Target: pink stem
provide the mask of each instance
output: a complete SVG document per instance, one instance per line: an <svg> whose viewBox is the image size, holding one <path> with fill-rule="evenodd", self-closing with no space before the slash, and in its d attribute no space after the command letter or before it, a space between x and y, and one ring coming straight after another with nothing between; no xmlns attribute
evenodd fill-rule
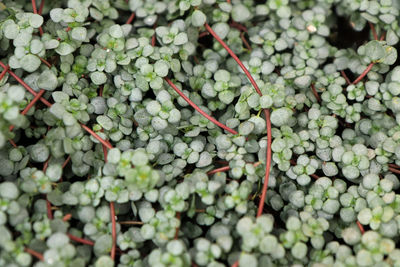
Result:
<svg viewBox="0 0 400 267"><path fill-rule="evenodd" d="M115 258L116 248L116 226L115 213L114 202L110 202L111 217L112 225L112 242L111 257L114 261Z"/></svg>
<svg viewBox="0 0 400 267"><path fill-rule="evenodd" d="M368 73L372 68L374 64L375 63L370 63L368 66L358 78L354 81L353 82L352 84L356 84L362 80Z"/></svg>
<svg viewBox="0 0 400 267"><path fill-rule="evenodd" d="M104 140L92 130L88 127L85 125L81 124L81 127L85 130L95 138L101 143L107 147L108 149L112 149L113 147L110 143Z"/></svg>
<svg viewBox="0 0 400 267"><path fill-rule="evenodd" d="M178 89L176 85L172 83L172 82L169 78L165 77L164 79L183 99L197 111L206 118L212 122L216 125L229 132L235 135L239 134L236 131L221 123L209 115L205 112L187 97L182 91Z"/></svg>

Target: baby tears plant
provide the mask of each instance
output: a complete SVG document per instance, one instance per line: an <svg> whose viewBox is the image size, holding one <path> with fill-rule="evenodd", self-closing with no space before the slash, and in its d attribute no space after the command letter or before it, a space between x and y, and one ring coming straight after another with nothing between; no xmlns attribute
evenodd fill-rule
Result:
<svg viewBox="0 0 400 267"><path fill-rule="evenodd" d="M49 1L2 0L0 4L0 266L33 266L37 267L70 266L120 267L169 266L249 267L264 266L400 266L400 249L396 246L400 235L400 126L400 69L397 52L400 38L400 3L395 0L364 1L212 0L75 0Z"/></svg>

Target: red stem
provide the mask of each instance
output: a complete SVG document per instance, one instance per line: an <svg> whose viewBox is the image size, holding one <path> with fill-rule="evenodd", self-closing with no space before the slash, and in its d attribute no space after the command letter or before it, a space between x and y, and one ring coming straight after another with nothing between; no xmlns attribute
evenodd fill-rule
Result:
<svg viewBox="0 0 400 267"><path fill-rule="evenodd" d="M99 96L102 97L103 95L103 86L100 86L99 91Z"/></svg>
<svg viewBox="0 0 400 267"><path fill-rule="evenodd" d="M12 76L28 91L33 95L35 96L39 93L37 93L28 85L18 76L12 71L10 70L8 70L8 73ZM42 97L40 99L42 103L49 107L51 106L51 103L47 101L47 100ZM4 64L4 63L0 61L0 66L4 69L8 67Z"/></svg>
<svg viewBox="0 0 400 267"><path fill-rule="evenodd" d="M180 90L178 88L169 78L165 77L164 79L183 99L197 111L206 118L212 122L216 125L229 132L237 136L238 132L221 123L209 115L205 112L193 102Z"/></svg>
<svg viewBox="0 0 400 267"><path fill-rule="evenodd" d="M398 168L399 170L400 166L397 166L399 165L389 163L388 166L394 168Z"/></svg>
<svg viewBox="0 0 400 267"><path fill-rule="evenodd" d="M43 168L43 172L47 172L46 171L48 167L49 159L51 158L48 158L44 164Z"/></svg>
<svg viewBox="0 0 400 267"><path fill-rule="evenodd" d="M101 143L109 149L112 149L113 147L109 142L104 140L92 130L90 128L85 125L81 124L81 127L85 130L95 138Z"/></svg>
<svg viewBox="0 0 400 267"><path fill-rule="evenodd" d="M62 220L64 221L68 221L69 220L72 218L72 214L69 213L65 215Z"/></svg>
<svg viewBox="0 0 400 267"><path fill-rule="evenodd" d="M243 25L232 20L229 25L232 27L244 32L248 32L247 28Z"/></svg>
<svg viewBox="0 0 400 267"><path fill-rule="evenodd" d="M93 246L94 246L94 242L92 241L81 238L68 233L69 234L67 234L69 238L73 241L88 245Z"/></svg>
<svg viewBox="0 0 400 267"><path fill-rule="evenodd" d="M237 261L230 267L238 267L239 265L239 261Z"/></svg>
<svg viewBox="0 0 400 267"><path fill-rule="evenodd" d="M35 104L41 97L44 93L45 91L46 90L42 89L25 108L21 113L22 115L26 115L26 114ZM10 125L9 130L11 131L13 130L15 126L14 125Z"/></svg>
<svg viewBox="0 0 400 267"><path fill-rule="evenodd" d="M50 202L47 197L46 195L46 204L47 212L47 216L51 221L54 218L52 212L52 207ZM49 161L50 157L49 160L48 158L44 164L43 168L43 172L45 173L48 167Z"/></svg>
<svg viewBox="0 0 400 267"><path fill-rule="evenodd" d="M221 167L210 171L206 173L208 174L206 175L211 175L219 172L223 172L228 171L230 170L230 166L229 165L227 166ZM261 164L261 162L257 162L252 165L255 167L256 167ZM226 163L228 162L223 162Z"/></svg>
<svg viewBox="0 0 400 267"><path fill-rule="evenodd" d="M156 44L156 34L155 31L151 39L151 45L154 47ZM157 26L157 21L156 21L153 26L154 31L155 30Z"/></svg>
<svg viewBox="0 0 400 267"><path fill-rule="evenodd" d="M105 145L103 143L102 147L104 156L104 161L107 162L107 149ZM103 95L103 86L100 86L99 91L99 96L102 97Z"/></svg>
<svg viewBox="0 0 400 267"><path fill-rule="evenodd" d="M352 84L356 84L362 80L368 73L372 68L374 64L373 62L368 65L368 66L358 78L355 81L354 80Z"/></svg>
<svg viewBox="0 0 400 267"><path fill-rule="evenodd" d="M9 139L10 144L15 148L17 147L16 143L11 139Z"/></svg>
<svg viewBox="0 0 400 267"><path fill-rule="evenodd" d="M362 235L363 234L365 233L365 231L363 227L359 221L356 222L359 229Z"/></svg>
<svg viewBox="0 0 400 267"><path fill-rule="evenodd" d="M45 90L43 89L39 91L39 92L25 108L21 113L22 115L26 115L27 113L35 104L42 96L45 92Z"/></svg>
<svg viewBox="0 0 400 267"><path fill-rule="evenodd" d="M343 77L350 86L351 82L347 75L346 74L342 69L341 72L341 73Z"/></svg>
<svg viewBox="0 0 400 267"><path fill-rule="evenodd" d="M107 148L103 143L102 147L104 156L104 160L107 164Z"/></svg>
<svg viewBox="0 0 400 267"><path fill-rule="evenodd" d="M37 14L38 12L37 11L36 2L37 1L33 0L30 2L32 3L33 13Z"/></svg>
<svg viewBox="0 0 400 267"><path fill-rule="evenodd" d="M52 66L49 62L44 59L40 57L39 58L42 62L43 63L48 67L51 68Z"/></svg>
<svg viewBox="0 0 400 267"><path fill-rule="evenodd" d="M9 67L7 64L6 68L3 68L5 69L1 72L0 76L0 80L2 80L6 73L8 72Z"/></svg>
<svg viewBox="0 0 400 267"><path fill-rule="evenodd" d="M24 251L30 254L35 257L41 261L44 261L44 258L42 254L31 249L27 247L26 246L24 250L26 250Z"/></svg>
<svg viewBox="0 0 400 267"><path fill-rule="evenodd" d="M383 41L384 40L386 36L386 32L383 32L380 38L380 41Z"/></svg>
<svg viewBox="0 0 400 267"><path fill-rule="evenodd" d="M369 21L369 25L371 29L372 34L375 40L378 40L377 32L376 31L374 25L370 22Z"/></svg>
<svg viewBox="0 0 400 267"><path fill-rule="evenodd" d="M36 5L36 1L34 0L31 1L32 5L33 11L34 14L38 14L37 8ZM39 27L39 31L41 36L43 35L43 32L42 27Z"/></svg>
<svg viewBox="0 0 400 267"><path fill-rule="evenodd" d="M132 13L128 19L125 23L126 24L131 24L135 16L135 14L133 11Z"/></svg>
<svg viewBox="0 0 400 267"><path fill-rule="evenodd" d="M261 216L262 214L265 202L266 195L268 187L269 178L270 174L271 163L272 153L271 149L272 137L271 126L270 115L270 111L265 109L264 108L264 112L267 126L267 147L266 166L266 170L263 187L261 196L257 212L257 217Z"/></svg>
<svg viewBox="0 0 400 267"><path fill-rule="evenodd" d="M116 248L116 226L115 213L114 202L110 202L110 206L112 226L112 242L111 257L114 261L115 258Z"/></svg>
<svg viewBox="0 0 400 267"><path fill-rule="evenodd" d="M47 214L48 218L51 220L54 218L52 212L51 208L52 210L51 204L47 198L46 196L46 200Z"/></svg>
<svg viewBox="0 0 400 267"><path fill-rule="evenodd" d="M244 32L243 32L240 34L241 38L241 39L244 44L249 51L252 51L252 49L248 42L247 41L244 35Z"/></svg>
<svg viewBox="0 0 400 267"><path fill-rule="evenodd" d="M389 167L389 171L391 171L393 173L400 174L400 170L399 170Z"/></svg>
<svg viewBox="0 0 400 267"><path fill-rule="evenodd" d="M224 167L223 167L212 170L208 172L207 171L207 175L211 175L219 172L224 172L230 170L230 166L229 165Z"/></svg>
<svg viewBox="0 0 400 267"><path fill-rule="evenodd" d="M318 102L322 101L321 100L317 92L314 84L311 84L312 91Z"/></svg>
<svg viewBox="0 0 400 267"><path fill-rule="evenodd" d="M45 0L42 0L40 4L39 10L38 13L40 15L42 15L43 7L44 9Z"/></svg>
<svg viewBox="0 0 400 267"><path fill-rule="evenodd" d="M33 95L36 97L38 93L37 93L28 85L18 76L12 71L10 70L7 71L10 73L11 77L12 76L27 90ZM108 142L104 140L89 128L86 126L82 124L80 126L93 136L100 142L108 148L111 149L113 148L111 144ZM41 102L45 104L46 106L50 107L53 105L52 104L42 97L40 97ZM4 64L4 63L0 61L0 65L3 69L7 69L9 67Z"/></svg>
<svg viewBox="0 0 400 267"><path fill-rule="evenodd" d="M198 37L199 38L201 38L207 35L209 35L209 32L205 31L203 32L201 32Z"/></svg>
<svg viewBox="0 0 400 267"><path fill-rule="evenodd" d="M66 165L67 165L71 158L71 156L69 155L62 165L63 170L64 169Z"/></svg>
<svg viewBox="0 0 400 267"><path fill-rule="evenodd" d="M271 149L272 137L271 129L270 112L269 110L264 109L265 116L267 129L267 151L266 166L266 170L262 193L262 195L259 204L257 213L257 217L261 216L263 210L266 194L268 188L268 184L270 172L271 164L272 153ZM255 81L249 72L240 60L235 54L228 46L212 29L206 22L204 26L213 36L224 48L234 59L239 65L245 73L248 78L258 94L262 97L262 93L259 88Z"/></svg>
<svg viewBox="0 0 400 267"><path fill-rule="evenodd" d="M240 60L235 54L228 46L212 29L206 22L204 25L207 31L217 40L239 65L242 69L259 95L262 96L262 94L258 86L253 78L250 73Z"/></svg>

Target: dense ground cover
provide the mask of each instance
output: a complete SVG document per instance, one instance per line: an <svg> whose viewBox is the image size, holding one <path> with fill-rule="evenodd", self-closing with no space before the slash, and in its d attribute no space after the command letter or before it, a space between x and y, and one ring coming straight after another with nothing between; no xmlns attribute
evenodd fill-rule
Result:
<svg viewBox="0 0 400 267"><path fill-rule="evenodd" d="M400 109L400 68L397 56L400 35L399 20L400 3L396 0L274 0L268 1L240 0L129 0L5 1L0 7L0 266L93 266L97 267L120 266L247 266L400 266L400 250L397 246L400 234Z"/></svg>

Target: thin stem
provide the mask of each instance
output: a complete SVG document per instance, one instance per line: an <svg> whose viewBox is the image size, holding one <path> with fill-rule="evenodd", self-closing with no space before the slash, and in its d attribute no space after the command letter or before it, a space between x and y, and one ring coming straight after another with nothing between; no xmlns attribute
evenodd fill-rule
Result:
<svg viewBox="0 0 400 267"><path fill-rule="evenodd" d="M211 175L219 172L224 172L230 170L230 166L228 166L230 165L226 166L212 170L208 172L207 171L207 175Z"/></svg>
<svg viewBox="0 0 400 267"><path fill-rule="evenodd" d="M198 37L199 38L201 38L205 36L209 35L209 32L205 31L203 32L201 32Z"/></svg>
<svg viewBox="0 0 400 267"><path fill-rule="evenodd" d="M30 254L35 257L41 261L44 261L44 258L42 254L31 249L27 247L26 246L24 250L26 250L24 251Z"/></svg>
<svg viewBox="0 0 400 267"><path fill-rule="evenodd" d="M69 221L72 217L72 215L73 214L69 213L65 215L62 220L65 222L65 221Z"/></svg>
<svg viewBox="0 0 400 267"><path fill-rule="evenodd" d="M66 165L67 165L71 158L71 156L69 155L62 165L63 170L64 169Z"/></svg>
<svg viewBox="0 0 400 267"><path fill-rule="evenodd" d="M100 86L99 91L99 96L102 97L103 97L103 92L104 86Z"/></svg>
<svg viewBox="0 0 400 267"><path fill-rule="evenodd" d="M319 176L315 174L311 174L310 176L315 179L319 179L320 177Z"/></svg>
<svg viewBox="0 0 400 267"><path fill-rule="evenodd" d="M232 20L229 25L232 27L244 32L248 32L247 28L243 25Z"/></svg>
<svg viewBox="0 0 400 267"><path fill-rule="evenodd" d="M393 168L389 167L389 171L391 171L393 173L400 174L400 170Z"/></svg>
<svg viewBox="0 0 400 267"><path fill-rule="evenodd" d="M221 167L210 171L206 173L208 174L206 175L211 175L216 173L228 171L230 170L230 166L229 165L227 166ZM255 163L254 162L253 166L256 167L262 163L260 161Z"/></svg>
<svg viewBox="0 0 400 267"><path fill-rule="evenodd" d="M84 244L92 246L94 246L94 242L92 241L81 238L68 233L69 234L67 234L69 238L73 241Z"/></svg>
<svg viewBox="0 0 400 267"><path fill-rule="evenodd" d="M47 168L48 168L49 160L51 158L48 158L44 164L43 168L43 172L46 172Z"/></svg>
<svg viewBox="0 0 400 267"><path fill-rule="evenodd" d="M41 90L40 90L30 103L27 105L21 113L22 115L26 115L27 113L35 104L41 97L44 94L45 90L43 89ZM15 126L14 125L10 125L9 130L11 131L13 130Z"/></svg>
<svg viewBox="0 0 400 267"><path fill-rule="evenodd" d="M115 258L116 248L116 226L115 213L114 202L110 202L110 206L112 226L112 242L111 257L114 261Z"/></svg>
<svg viewBox="0 0 400 267"><path fill-rule="evenodd" d="M28 85L17 75L14 72L10 70L8 70L8 73L12 76L28 91L33 95L35 96L39 93L37 93ZM47 106L50 107L52 104L42 97L40 99L42 103L43 103ZM4 63L0 61L0 66L4 69L8 67L4 64Z"/></svg>
<svg viewBox="0 0 400 267"><path fill-rule="evenodd" d="M317 92L314 84L311 84L311 88L314 95L318 102L322 101L321 100Z"/></svg>
<svg viewBox="0 0 400 267"><path fill-rule="evenodd" d="M388 166L394 168L400 169L400 166L399 166L395 164L389 163Z"/></svg>
<svg viewBox="0 0 400 267"><path fill-rule="evenodd" d="M361 223L357 220L357 222L356 222L359 229L362 235L363 234L365 233L365 231Z"/></svg>
<svg viewBox="0 0 400 267"><path fill-rule="evenodd" d="M25 108L21 113L22 115L26 115L28 112L35 104L41 97L45 92L45 90L43 89L39 91L39 92Z"/></svg>
<svg viewBox="0 0 400 267"><path fill-rule="evenodd" d="M47 217L51 220L54 218L52 212L52 207L50 202L47 198L46 196L46 201L47 213Z"/></svg>
<svg viewBox="0 0 400 267"><path fill-rule="evenodd" d="M102 147L104 156L104 160L106 164L107 162L107 148L103 143Z"/></svg>
<svg viewBox="0 0 400 267"><path fill-rule="evenodd" d="M52 66L50 63L41 57L38 58L41 60L42 64L43 62L47 67L51 68Z"/></svg>
<svg viewBox="0 0 400 267"><path fill-rule="evenodd" d="M113 147L109 142L104 140L92 130L88 127L85 125L81 124L81 127L85 130L95 138L101 143L107 147L108 149L112 149Z"/></svg>
<svg viewBox="0 0 400 267"><path fill-rule="evenodd" d="M52 212L52 207L50 202L47 197L46 195L46 204L47 212L47 216L51 221L54 218ZM45 173L48 167L49 162L50 158L50 156L46 161L43 166L43 172Z"/></svg>
<svg viewBox="0 0 400 267"><path fill-rule="evenodd" d="M37 14L38 13L36 5L36 1L34 0L32 0L31 3L32 3L33 13Z"/></svg>
<svg viewBox="0 0 400 267"><path fill-rule="evenodd" d="M272 137L271 131L270 110L264 109L265 118L266 122L267 130L267 149L266 170L265 177L263 186L262 195L259 204L257 213L257 217L261 216L263 210L266 194L268 188L268 184L270 172L271 164L272 153L271 149ZM235 54L228 46L212 29L206 22L204 26L213 36L224 48L234 59L239 65L245 73L248 78L258 94L262 97L262 93L250 73L241 61Z"/></svg>
<svg viewBox="0 0 400 267"><path fill-rule="evenodd" d="M237 136L238 132L221 123L209 115L205 112L193 102L180 90L178 88L169 78L165 77L164 79L183 99L197 111L206 118L212 122L216 125L229 132Z"/></svg>
<svg viewBox="0 0 400 267"><path fill-rule="evenodd" d="M38 14L41 15L44 7L45 1L46 0L42 0L40 4Z"/></svg>
<svg viewBox="0 0 400 267"><path fill-rule="evenodd" d="M156 34L155 31L151 39L151 45L154 47L156 44ZM157 25L157 21L156 21L153 26L154 31L155 30Z"/></svg>
<svg viewBox="0 0 400 267"><path fill-rule="evenodd" d="M213 30L206 22L204 25L207 31L217 40L239 65L242 69L259 95L262 96L262 94L258 86L253 78L250 73L244 65L231 49L228 46Z"/></svg>
<svg viewBox="0 0 400 267"><path fill-rule="evenodd" d="M372 34L375 40L378 40L377 32L376 31L374 25L370 22L369 21L369 25L371 29Z"/></svg>
<svg viewBox="0 0 400 267"><path fill-rule="evenodd" d="M270 173L271 166L272 150L271 152L272 134L271 130L270 111L265 109L264 108L265 120L266 118L267 136L267 146L266 167L266 171L264 181L261 198L259 202L259 204L257 212L257 217L261 216L264 207L266 195L267 192Z"/></svg>
<svg viewBox="0 0 400 267"><path fill-rule="evenodd" d="M132 13L128 19L125 23L126 24L131 24L134 18L135 18L135 14L133 11Z"/></svg>
<svg viewBox="0 0 400 267"><path fill-rule="evenodd" d="M252 51L252 49L248 42L247 41L244 35L245 33L243 32L240 34L241 38L241 39L244 44L249 51Z"/></svg>
<svg viewBox="0 0 400 267"><path fill-rule="evenodd" d="M36 1L34 0L31 1L32 5L33 13L36 14L38 14L36 3ZM39 27L39 32L41 36L43 35L43 31L42 27Z"/></svg>
<svg viewBox="0 0 400 267"><path fill-rule="evenodd" d="M368 66L355 81L354 80L352 84L356 84L362 80L368 73L372 68L374 64L375 63L370 63Z"/></svg>
<svg viewBox="0 0 400 267"><path fill-rule="evenodd" d="M17 147L16 143L11 139L9 139L10 144L15 148Z"/></svg>
<svg viewBox="0 0 400 267"><path fill-rule="evenodd" d="M138 221L120 221L117 223L124 225L142 225L145 223Z"/></svg>
<svg viewBox="0 0 400 267"><path fill-rule="evenodd" d="M384 40L386 36L386 32L383 32L379 40L382 41Z"/></svg>
<svg viewBox="0 0 400 267"><path fill-rule="evenodd" d="M102 147L104 156L104 161L107 162L107 149L105 145L103 143ZM103 88L105 87L101 86L100 85L99 92L99 96L102 97L103 95Z"/></svg>
<svg viewBox="0 0 400 267"><path fill-rule="evenodd" d="M6 68L4 68L0 75L0 80L2 80L5 75L8 71L9 67L9 65L7 65Z"/></svg>
<svg viewBox="0 0 400 267"><path fill-rule="evenodd" d="M348 77L344 71L345 70L341 70L341 73L344 79L346 80L347 84L349 84L350 86L351 82L350 79Z"/></svg>

